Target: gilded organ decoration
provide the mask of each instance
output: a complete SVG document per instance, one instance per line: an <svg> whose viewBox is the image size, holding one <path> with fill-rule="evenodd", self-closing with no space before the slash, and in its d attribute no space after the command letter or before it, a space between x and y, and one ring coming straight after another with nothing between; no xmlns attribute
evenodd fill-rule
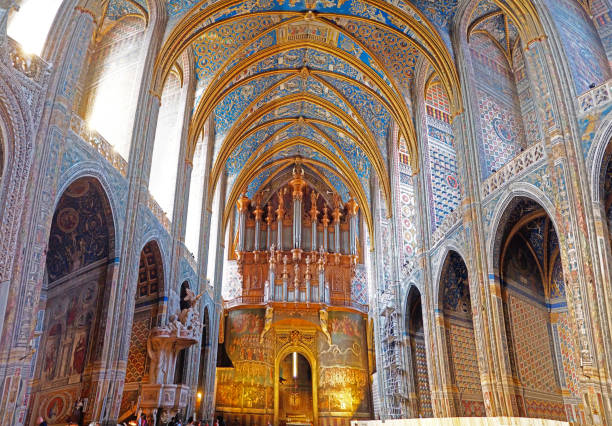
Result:
<svg viewBox="0 0 612 426"><path fill-rule="evenodd" d="M351 284L358 260L357 243L358 205L351 197L345 204L339 194L318 194L307 181L301 163L297 159L291 179L273 192L269 191L256 193L251 201L244 193L236 204L238 217L237 222L235 251L243 300L256 303L281 302L308 303L324 303L330 305L351 306Z"/></svg>

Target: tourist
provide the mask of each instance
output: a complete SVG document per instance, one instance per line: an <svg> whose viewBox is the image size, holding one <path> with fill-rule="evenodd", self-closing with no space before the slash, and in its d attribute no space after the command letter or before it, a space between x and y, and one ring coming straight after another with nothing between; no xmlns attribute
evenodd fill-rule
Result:
<svg viewBox="0 0 612 426"><path fill-rule="evenodd" d="M40 416L39 415L36 422L37 426L47 426L47 422Z"/></svg>
<svg viewBox="0 0 612 426"><path fill-rule="evenodd" d="M146 414L144 413L142 413L138 421L138 426L148 426L148 423L146 418Z"/></svg>

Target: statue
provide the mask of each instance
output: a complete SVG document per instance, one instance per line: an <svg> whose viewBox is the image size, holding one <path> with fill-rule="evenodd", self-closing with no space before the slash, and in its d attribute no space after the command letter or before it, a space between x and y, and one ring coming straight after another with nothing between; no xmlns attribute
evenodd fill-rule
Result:
<svg viewBox="0 0 612 426"><path fill-rule="evenodd" d="M325 268L326 258L327 256L323 247L324 246L320 246L319 252L318 267L319 272L323 272Z"/></svg>
<svg viewBox="0 0 612 426"><path fill-rule="evenodd" d="M269 268L271 271L275 271L276 263L277 263L276 254L276 249L275 244L272 244L270 248L269 264Z"/></svg>
<svg viewBox="0 0 612 426"><path fill-rule="evenodd" d="M321 329L322 332L326 337L328 344L331 345L332 343L331 336L328 330L328 313L325 309L321 309L319 312L319 316Z"/></svg>
<svg viewBox="0 0 612 426"><path fill-rule="evenodd" d="M260 335L259 339L259 343L262 344L265 335L270 329L272 324L273 316L273 308L269 305L266 309L265 316L265 320L264 327Z"/></svg>
<svg viewBox="0 0 612 426"><path fill-rule="evenodd" d="M310 281L312 276L310 268L311 260L311 259L310 255L308 255L305 260L306 266L305 277L305 281Z"/></svg>
<svg viewBox="0 0 612 426"><path fill-rule="evenodd" d="M180 322L185 328L197 330L200 328L201 324L199 320L199 314L195 308L199 299L200 299L204 292L201 293L196 296L194 292L188 288L185 290L186 294L183 300L188 307L182 309L178 315L178 318Z"/></svg>

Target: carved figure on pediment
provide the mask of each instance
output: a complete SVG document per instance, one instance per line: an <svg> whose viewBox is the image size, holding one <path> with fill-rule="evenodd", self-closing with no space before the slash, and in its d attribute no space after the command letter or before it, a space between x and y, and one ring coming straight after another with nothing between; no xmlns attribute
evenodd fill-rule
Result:
<svg viewBox="0 0 612 426"><path fill-rule="evenodd" d="M322 245L319 250L319 258L317 262L319 272L321 272L325 270L325 266L327 259L327 255Z"/></svg>
<svg viewBox="0 0 612 426"><path fill-rule="evenodd" d="M194 330L196 333L200 330L202 325L200 321L199 313L196 308L198 302L201 297L205 292L201 292L200 294L196 295L191 289L187 288L185 291L186 293L183 299L187 307L181 310L178 316L179 321L185 328Z"/></svg>
<svg viewBox="0 0 612 426"><path fill-rule="evenodd" d="M333 344L332 343L331 336L328 330L328 313L326 310L322 309L319 312L319 317L321 330L323 334L324 334L329 345Z"/></svg>
<svg viewBox="0 0 612 426"><path fill-rule="evenodd" d="M273 318L273 309L270 305L266 308L265 317L265 322L264 327L260 335L259 339L259 343L262 344L265 335L270 329L272 324Z"/></svg>

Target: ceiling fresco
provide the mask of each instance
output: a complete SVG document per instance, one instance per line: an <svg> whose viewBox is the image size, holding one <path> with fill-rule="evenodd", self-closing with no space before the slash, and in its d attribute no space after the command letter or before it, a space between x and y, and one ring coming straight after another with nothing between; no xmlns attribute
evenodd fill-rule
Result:
<svg viewBox="0 0 612 426"><path fill-rule="evenodd" d="M443 84L450 88L457 77L450 49L448 32L457 7L457 0L393 0L388 2L376 0L166 0L168 20L160 62L172 62L186 51L192 55L196 78L194 102L188 140L191 153L210 116L214 118L214 146L209 188L213 191L221 176L228 175L228 198L245 190L251 194L288 166L281 161L302 158L313 178L347 199L350 187L362 203L370 200L370 178L376 174L387 203L390 199L388 154L393 131L405 140L414 171L418 169L416 137L410 106L417 64L426 60L439 74ZM127 15L148 17L147 0L110 0L106 12L107 21L116 21Z"/></svg>

